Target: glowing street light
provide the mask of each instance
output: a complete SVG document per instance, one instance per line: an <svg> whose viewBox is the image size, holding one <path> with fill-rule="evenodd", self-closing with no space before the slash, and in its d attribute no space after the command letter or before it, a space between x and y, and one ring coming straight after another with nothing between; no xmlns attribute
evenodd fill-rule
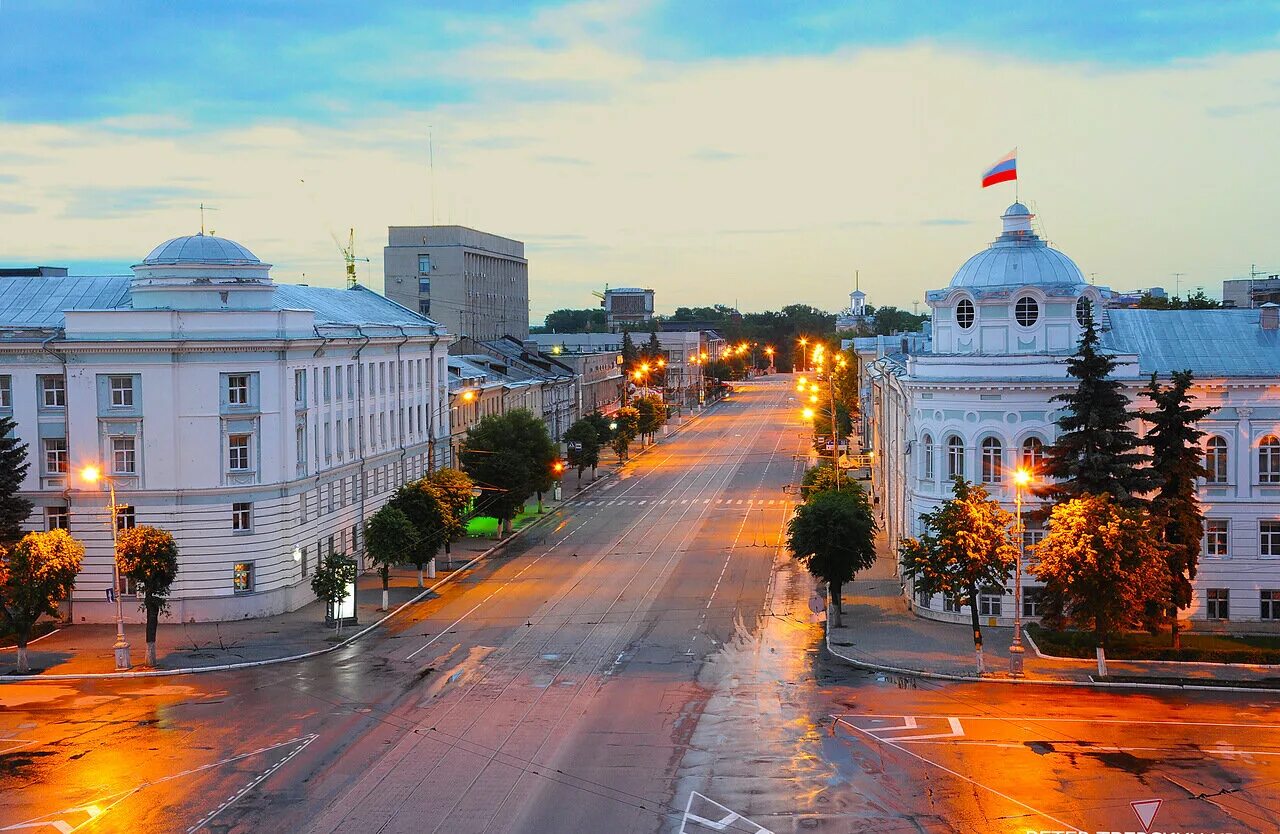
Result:
<svg viewBox="0 0 1280 834"><path fill-rule="evenodd" d="M1032 472L1020 466L1013 474L1013 479L1016 514L1015 513L1015 533L1018 553L1015 568L1015 629L1010 650L1010 677L1021 677L1023 673L1024 650L1021 639L1022 625L1022 589L1021 566L1025 553L1025 540L1022 516L1022 492L1034 481Z"/></svg>
<svg viewBox="0 0 1280 834"><path fill-rule="evenodd" d="M116 502L114 481L110 478L103 476L99 467L90 465L83 468L80 476L87 484L94 484L104 480L108 486L110 503L109 507L113 549L112 558L113 587L112 594L115 602L117 635L113 649L117 671L127 671L131 668L130 647L124 633L122 598L120 591L120 579L119 568L115 557L118 533L118 508Z"/></svg>
<svg viewBox="0 0 1280 834"><path fill-rule="evenodd" d="M813 420L815 415L814 409L807 407L803 409L802 414L805 420Z"/></svg>

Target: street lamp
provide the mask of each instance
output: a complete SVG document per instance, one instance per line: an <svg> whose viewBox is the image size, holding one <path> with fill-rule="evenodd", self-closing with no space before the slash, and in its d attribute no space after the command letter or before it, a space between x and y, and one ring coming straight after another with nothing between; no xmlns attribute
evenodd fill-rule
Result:
<svg viewBox="0 0 1280 834"><path fill-rule="evenodd" d="M1018 553L1015 569L1015 630L1010 649L1010 677L1022 677L1023 673L1024 649L1021 642L1022 620L1022 590L1021 565L1024 557L1025 543L1022 516L1022 492L1032 481L1031 471L1020 467L1014 473L1013 479L1015 500L1015 531Z"/></svg>
<svg viewBox="0 0 1280 834"><path fill-rule="evenodd" d="M807 370L807 356L806 347L808 343L807 338L801 337L798 341L802 349L802 366L801 370Z"/></svg>
<svg viewBox="0 0 1280 834"><path fill-rule="evenodd" d="M116 558L116 550L118 534L118 509L115 496L115 485L112 479L103 475L98 467L88 466L81 471L81 476L86 483L93 484L104 480L109 488L112 541L112 565L113 583L112 594L115 602L117 637L113 648L117 671L127 671L131 668L130 653L130 646L125 636L119 570Z"/></svg>

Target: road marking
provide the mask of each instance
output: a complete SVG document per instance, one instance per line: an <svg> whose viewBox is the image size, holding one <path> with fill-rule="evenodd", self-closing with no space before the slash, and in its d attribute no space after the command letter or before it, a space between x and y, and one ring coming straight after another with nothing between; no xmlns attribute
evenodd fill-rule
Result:
<svg viewBox="0 0 1280 834"><path fill-rule="evenodd" d="M0 751L0 755L5 755L13 752L28 746L41 743L37 740L29 740L17 738L0 739L0 745L13 745L3 747Z"/></svg>
<svg viewBox="0 0 1280 834"><path fill-rule="evenodd" d="M313 742L318 736L313 734L281 760L253 779L219 806L212 812L195 824L187 829L187 834L192 834L207 825L217 816L278 770Z"/></svg>
<svg viewBox="0 0 1280 834"><path fill-rule="evenodd" d="M922 756L904 746L889 739L881 739L873 733L857 726L843 717L835 716L836 725L843 724L856 732L893 748L912 757L921 762L930 765L966 782L989 792L1071 831L1084 831L1084 828L1067 823L1016 799L997 789L984 784L972 778ZM911 716L901 716L906 719Z"/></svg>
<svg viewBox="0 0 1280 834"><path fill-rule="evenodd" d="M698 830L725 831L732 825L735 831L751 831L755 834L774 834L771 831L721 804L716 802L697 792L691 792L685 809L679 834L689 834ZM702 813L718 813L723 814L716 819L702 816ZM744 828L734 824L744 823L752 828ZM697 824L698 828L687 828L691 822ZM697 799L699 814L693 811ZM702 806L712 806L707 809Z"/></svg>
<svg viewBox="0 0 1280 834"><path fill-rule="evenodd" d="M1028 721L1038 723L1067 723L1139 725L1164 725L1188 727L1216 727L1258 729L1280 729L1280 724L1266 724L1231 722L1203 722L1172 720L1140 720L1097 718L1052 718L1037 716L996 716L962 715L957 717L965 721L996 721L1001 722ZM878 714L859 716L869 718L905 718L909 716Z"/></svg>

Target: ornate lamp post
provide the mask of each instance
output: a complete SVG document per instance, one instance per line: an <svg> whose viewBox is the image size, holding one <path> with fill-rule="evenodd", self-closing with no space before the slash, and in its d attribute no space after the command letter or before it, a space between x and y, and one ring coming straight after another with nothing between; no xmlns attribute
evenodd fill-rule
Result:
<svg viewBox="0 0 1280 834"><path fill-rule="evenodd" d="M1023 676L1024 648L1021 640L1022 624L1022 576L1021 567L1025 552L1025 542L1022 515L1022 492L1033 481L1031 472L1023 468L1018 468L1014 474L1013 480L1015 500L1015 532L1018 554L1015 566L1015 591L1014 634L1010 649L1010 677L1019 677Z"/></svg>
<svg viewBox="0 0 1280 834"><path fill-rule="evenodd" d="M108 486L110 502L108 509L111 517L110 524L112 536L112 569L113 583L112 594L115 604L117 635L113 648L117 671L128 671L131 667L130 646L125 636L119 570L116 558L116 550L118 535L118 508L116 501L114 480L103 475L98 467L90 466L82 469L81 476L86 483L93 484L103 480Z"/></svg>

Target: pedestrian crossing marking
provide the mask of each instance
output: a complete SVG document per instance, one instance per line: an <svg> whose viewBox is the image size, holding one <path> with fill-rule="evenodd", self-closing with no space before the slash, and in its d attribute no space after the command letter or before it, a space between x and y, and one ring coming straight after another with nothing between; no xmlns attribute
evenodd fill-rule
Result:
<svg viewBox="0 0 1280 834"><path fill-rule="evenodd" d="M731 830L739 832L751 832L755 834L774 834L771 831L723 805L712 800L697 792L691 792L686 807L679 834L692 834L709 831L721 832Z"/></svg>

